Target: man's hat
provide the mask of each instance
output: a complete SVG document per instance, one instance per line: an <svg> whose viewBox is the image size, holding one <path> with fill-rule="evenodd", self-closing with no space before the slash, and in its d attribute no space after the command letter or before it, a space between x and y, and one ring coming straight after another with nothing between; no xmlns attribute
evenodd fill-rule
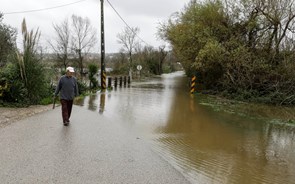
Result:
<svg viewBox="0 0 295 184"><path fill-rule="evenodd" d="M67 67L66 70L67 71L71 72L75 72L73 67Z"/></svg>

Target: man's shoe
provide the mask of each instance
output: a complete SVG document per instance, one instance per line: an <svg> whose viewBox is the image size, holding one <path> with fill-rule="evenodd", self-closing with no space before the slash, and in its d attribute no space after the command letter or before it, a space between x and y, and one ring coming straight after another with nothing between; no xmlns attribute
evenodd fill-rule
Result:
<svg viewBox="0 0 295 184"><path fill-rule="evenodd" d="M69 125L69 121L65 121L63 124L65 125L63 126L68 126Z"/></svg>

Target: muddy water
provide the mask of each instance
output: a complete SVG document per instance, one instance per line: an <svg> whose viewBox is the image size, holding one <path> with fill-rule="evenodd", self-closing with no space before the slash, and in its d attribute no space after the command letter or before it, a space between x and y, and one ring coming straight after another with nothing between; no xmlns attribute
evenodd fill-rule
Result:
<svg viewBox="0 0 295 184"><path fill-rule="evenodd" d="M122 126L134 131L150 142L154 150L183 174L193 183L295 183L295 123L295 109L289 108L282 108L253 104L238 103L215 98L204 95L190 96L186 80L182 72L177 73L164 75L147 82L135 83L129 88L119 88L115 90L87 97L78 103L88 109L99 113L110 118L115 117L121 119Z"/></svg>

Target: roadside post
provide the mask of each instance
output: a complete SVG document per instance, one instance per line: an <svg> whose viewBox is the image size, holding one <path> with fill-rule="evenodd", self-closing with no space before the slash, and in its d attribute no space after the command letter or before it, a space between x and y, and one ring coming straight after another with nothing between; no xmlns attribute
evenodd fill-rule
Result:
<svg viewBox="0 0 295 184"><path fill-rule="evenodd" d="M142 67L141 65L137 65L137 69L139 72L139 78L140 80Z"/></svg>
<svg viewBox="0 0 295 184"><path fill-rule="evenodd" d="M123 79L124 87L126 87L127 79L127 77L125 75Z"/></svg>
<svg viewBox="0 0 295 184"><path fill-rule="evenodd" d="M192 76L191 81L191 88L190 92L192 95L195 91L196 80L196 76Z"/></svg>
<svg viewBox="0 0 295 184"><path fill-rule="evenodd" d="M101 89L104 90L106 89L106 79L105 62L105 44L104 27L104 0L101 0Z"/></svg>
<svg viewBox="0 0 295 184"><path fill-rule="evenodd" d="M117 88L118 80L118 78L116 76L114 79L114 87Z"/></svg>
<svg viewBox="0 0 295 184"><path fill-rule="evenodd" d="M122 85L123 81L122 83L123 79L121 75L119 78L119 86L122 87Z"/></svg>
<svg viewBox="0 0 295 184"><path fill-rule="evenodd" d="M128 87L130 87L131 79L131 77L129 75L127 79Z"/></svg>
<svg viewBox="0 0 295 184"><path fill-rule="evenodd" d="M108 88L111 88L112 86L112 78L110 77L108 77Z"/></svg>

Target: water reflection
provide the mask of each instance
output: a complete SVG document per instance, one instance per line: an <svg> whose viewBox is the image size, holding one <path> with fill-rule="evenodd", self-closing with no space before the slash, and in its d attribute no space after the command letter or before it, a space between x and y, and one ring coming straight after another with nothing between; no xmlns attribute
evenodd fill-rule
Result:
<svg viewBox="0 0 295 184"><path fill-rule="evenodd" d="M100 100L99 113L101 113L101 115L104 111L105 107L105 92L102 92L100 95Z"/></svg>
<svg viewBox="0 0 295 184"><path fill-rule="evenodd" d="M203 95L191 96L188 92L187 80L180 72L172 75L165 75L147 82L133 83L131 88L122 88L104 93L98 93L96 98L92 98L90 110L96 110L93 104L99 104L99 109L106 117L120 116L121 124L142 134L150 140L154 149L165 159L181 172L193 183L295 183L295 144L294 125L283 124L278 122L286 120L295 119L294 108L281 108L255 104L233 103ZM90 97L83 102L91 101Z"/></svg>
<svg viewBox="0 0 295 184"><path fill-rule="evenodd" d="M97 96L98 95L90 95L88 101L88 109L94 111L96 111L97 107L96 103L95 103Z"/></svg>
<svg viewBox="0 0 295 184"><path fill-rule="evenodd" d="M214 111L211 107L199 105L196 105L194 109L188 106L188 103L182 103L187 99L184 97L180 99L179 95L174 104L181 107L171 110L166 126L159 128L156 139L158 144L157 148L160 154L169 161L178 166L182 172L187 174L191 180L196 183L243 183L244 180L248 183L289 183L294 180L295 176L291 174L294 169L295 163L295 151L293 127L285 128L281 128L275 124L265 123L264 121L250 117L239 116L228 113ZM195 101L201 101L202 99L197 97Z"/></svg>

